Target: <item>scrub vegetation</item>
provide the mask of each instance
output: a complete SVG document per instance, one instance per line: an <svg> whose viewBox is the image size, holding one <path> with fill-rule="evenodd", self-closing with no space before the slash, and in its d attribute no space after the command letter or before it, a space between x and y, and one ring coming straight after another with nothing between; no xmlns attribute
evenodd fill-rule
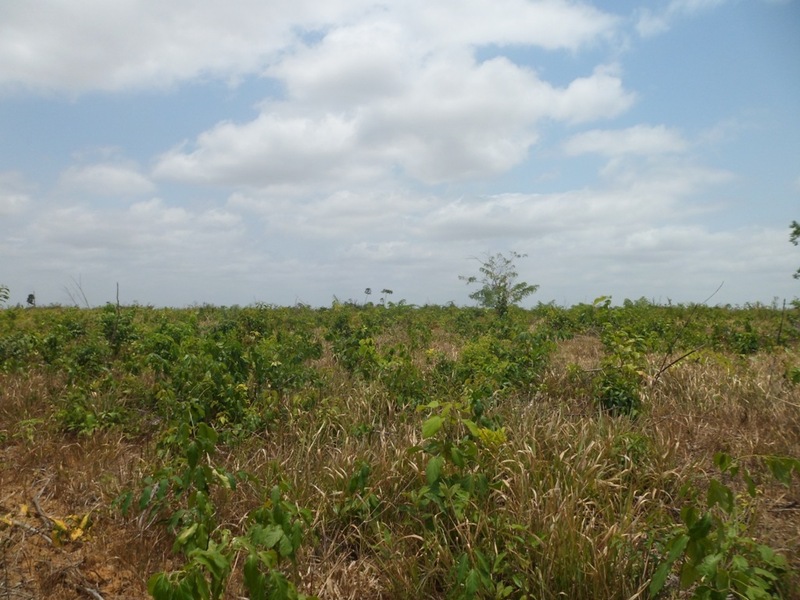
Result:
<svg viewBox="0 0 800 600"><path fill-rule="evenodd" d="M510 303L488 294L485 307L412 306L384 301L377 304L336 303L328 308L255 306L166 309L138 306L4 308L0 321L0 599L55 598L458 598L796 598L800 563L800 316L798 308L663 306L639 299L614 306L609 298L567 308L544 303L526 311L514 305L514 293L532 293L532 286L512 282Z"/></svg>

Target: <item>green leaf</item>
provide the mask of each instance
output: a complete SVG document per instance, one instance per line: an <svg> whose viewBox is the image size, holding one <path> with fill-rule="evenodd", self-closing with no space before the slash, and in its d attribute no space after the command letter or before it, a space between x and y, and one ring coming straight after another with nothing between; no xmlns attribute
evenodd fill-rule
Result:
<svg viewBox="0 0 800 600"><path fill-rule="evenodd" d="M290 539L284 535L281 539L279 543L278 550L280 555L284 557L289 557L293 555L294 549Z"/></svg>
<svg viewBox="0 0 800 600"><path fill-rule="evenodd" d="M714 455L713 461L715 465L719 468L722 473L726 472L730 468L734 461L730 455L723 452L719 452Z"/></svg>
<svg viewBox="0 0 800 600"><path fill-rule="evenodd" d="M186 453L187 461L189 469L195 469L198 463L199 459L199 447L196 441L192 441L186 448Z"/></svg>
<svg viewBox="0 0 800 600"><path fill-rule="evenodd" d="M190 537L197 531L199 524L195 522L190 526L184 529L177 537L175 541L175 548L179 547L185 544Z"/></svg>
<svg viewBox="0 0 800 600"><path fill-rule="evenodd" d="M651 598L656 596L663 587L674 563L684 552L690 540L689 536L685 534L681 534L671 539L668 543L669 552L666 558L656 570L651 581L649 588L649 593Z"/></svg>
<svg viewBox="0 0 800 600"><path fill-rule="evenodd" d="M142 511L146 508L150 501L152 496L153 489L153 485L148 485L142 489L139 500L138 505L139 510Z"/></svg>
<svg viewBox="0 0 800 600"><path fill-rule="evenodd" d="M243 571L245 587L249 594L250 600L266 600L266 579L264 575L260 570L260 561L257 555L251 553L245 561Z"/></svg>
<svg viewBox="0 0 800 600"><path fill-rule="evenodd" d="M712 479L709 485L707 500L708 500L708 508L712 508L715 504L720 506L727 514L731 513L734 507L734 495L732 490L728 487L721 483L716 479Z"/></svg>
<svg viewBox="0 0 800 600"><path fill-rule="evenodd" d="M800 461L789 457L778 457L774 456L765 458L766 463L776 480L788 487L791 483L792 471L800 471Z"/></svg>
<svg viewBox="0 0 800 600"><path fill-rule="evenodd" d="M475 437L479 437L479 429L477 425L472 421L467 419L463 419L462 422L466 428L467 428L471 435Z"/></svg>
<svg viewBox="0 0 800 600"><path fill-rule="evenodd" d="M273 525L268 527L264 529L263 545L269 548L274 548L281 540L284 536L283 529L277 525Z"/></svg>
<svg viewBox="0 0 800 600"><path fill-rule="evenodd" d="M775 574L765 569L759 567L755 567L753 571L755 574L761 577L765 580L770 581L775 581L779 578Z"/></svg>
<svg viewBox="0 0 800 600"><path fill-rule="evenodd" d="M785 556L776 552L771 547L761 544L757 549L760 556L765 563L774 568L780 570L785 570L787 567L787 560Z"/></svg>
<svg viewBox="0 0 800 600"><path fill-rule="evenodd" d="M756 498L757 491L755 482L747 468L744 468L742 475L743 479L745 482L748 494L752 498Z"/></svg>
<svg viewBox="0 0 800 600"><path fill-rule="evenodd" d="M424 439L432 438L441 428L443 424L443 417L435 415L427 419L423 425L422 430L422 435Z"/></svg>
<svg viewBox="0 0 800 600"><path fill-rule="evenodd" d="M460 468L464 468L466 464L465 458L463 453L458 446L453 445L450 449L450 457L453 462L456 466Z"/></svg>
<svg viewBox="0 0 800 600"><path fill-rule="evenodd" d="M474 568L469 570L465 582L465 598L474 598L477 594L479 583L479 576L477 571Z"/></svg>
<svg viewBox="0 0 800 600"><path fill-rule="evenodd" d="M696 541L706 537L709 533L713 524L712 516L708 513L706 513L689 527L689 535L692 541Z"/></svg>
<svg viewBox="0 0 800 600"><path fill-rule="evenodd" d="M156 600L172 600L173 596L173 588L166 573L161 572L153 575L148 579L147 585L148 593Z"/></svg>
<svg viewBox="0 0 800 600"><path fill-rule="evenodd" d="M770 593L758 587L751 586L747 586L744 592L744 597L748 600L773 600L774 596Z"/></svg>
<svg viewBox="0 0 800 600"><path fill-rule="evenodd" d="M426 468L426 478L429 485L434 486L440 480L444 462L443 458L439 456L431 458Z"/></svg>
<svg viewBox="0 0 800 600"><path fill-rule="evenodd" d="M719 564L722 560L723 557L721 553L713 553L705 556L702 561L697 567L698 572L705 580L709 580L713 579L717 571Z"/></svg>

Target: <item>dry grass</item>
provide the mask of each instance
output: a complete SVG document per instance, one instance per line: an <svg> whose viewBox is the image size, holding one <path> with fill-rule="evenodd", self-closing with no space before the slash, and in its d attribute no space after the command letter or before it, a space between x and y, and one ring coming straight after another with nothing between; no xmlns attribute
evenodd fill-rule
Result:
<svg viewBox="0 0 800 600"><path fill-rule="evenodd" d="M533 598L642 598L657 557L651 546L653 532L668 529L680 508L680 487L690 482L701 488L713 473L712 456L721 450L737 457L771 454L800 457L800 388L784 378L787 363L798 364L797 356L766 352L751 357L706 353L681 361L644 392L645 413L638 419L612 418L597 411L578 370L597 369L604 349L593 335L560 342L543 375L540 390L533 397L506 396L493 410L506 427L507 443L483 455L479 467L494 481L489 497L475 502L476 516L451 524L441 517L447 536L426 533L421 515L409 511L410 495L425 483L425 454L408 452L421 443L420 426L424 415L399 407L380 385L352 379L338 367L328 348L316 366L324 374L325 391L307 410L299 407L306 399L287 396L284 423L220 450L214 460L230 471L247 471L252 477L234 492L215 495L218 524L235 532L243 530L247 513L265 500L265 491L277 480L287 481L294 502L311 510L313 538L301 549L295 575L300 588L323 599L444 597L450 591L442 587L462 552L501 543L510 565L525 565ZM125 518L110 504L123 489L136 486L158 461L154 439L142 431L134 437L110 430L87 436L64 434L53 412L68 385L63 377L44 368L0 375L0 515L10 515L17 524L0 527L0 600L88 598L94 592L106 599L145 598L148 575L181 565L170 551L172 539L161 525L135 515ZM762 494L752 508L752 532L783 553L800 569L800 486L784 487L765 480ZM349 479L363 462L372 466L367 492L380 499L379 509L360 520L340 515ZM92 526L81 540L59 546L50 543L43 517L58 518L92 513ZM430 346L454 361L458 355L457 337L434 331ZM536 536L515 544L495 536L493 529L511 523ZM227 598L243 593L234 577ZM415 359L421 368L425 365L423 348ZM649 358L656 370L663 357ZM34 497L45 515L36 515Z"/></svg>

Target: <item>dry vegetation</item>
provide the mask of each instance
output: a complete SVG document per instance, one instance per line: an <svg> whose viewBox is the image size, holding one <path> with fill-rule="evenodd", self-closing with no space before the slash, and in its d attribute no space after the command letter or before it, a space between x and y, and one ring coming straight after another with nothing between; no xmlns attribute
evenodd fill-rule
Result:
<svg viewBox="0 0 800 600"><path fill-rule="evenodd" d="M56 308L0 311L0 600L44 598L147 599L147 581L156 573L188 574L199 549L219 548L231 568L220 589L223 598L249 598L242 575L251 550L231 539L254 541L253 523L275 526L267 512L281 508L303 533L285 552L262 538L261 574L280 573L300 593L326 598L647 598L649 584L688 505L707 511L707 490L714 480L734 493L732 510L708 509L717 521L708 537L729 532L717 570L733 573L732 556L758 557L755 541L785 556L788 564L764 597L795 598L800 557L800 484L788 461L789 485L775 479L763 457L800 458L800 399L798 339L790 316L761 306L744 310L654 306L633 302L623 308L592 306L514 310L504 324L485 311L436 307L337 306L328 310L266 308L161 310L111 306L94 311ZM698 585L679 585L680 557L658 597L683 598L698 593ZM731 457L741 470L720 472L719 452ZM698 350L666 370L667 359ZM206 423L218 438L208 441L199 423ZM744 468L752 477L755 494L749 494ZM191 444L199 449L191 476ZM208 511L196 499L208 496ZM149 476L162 486L148 487Z"/></svg>

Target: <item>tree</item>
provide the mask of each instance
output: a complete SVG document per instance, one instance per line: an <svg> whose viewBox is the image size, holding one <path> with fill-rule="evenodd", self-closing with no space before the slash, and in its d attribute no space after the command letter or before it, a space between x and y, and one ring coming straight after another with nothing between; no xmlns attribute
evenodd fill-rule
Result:
<svg viewBox="0 0 800 600"><path fill-rule="evenodd" d="M499 317L505 317L510 306L516 304L528 296L536 292L539 286L517 281L518 275L514 261L528 256L512 251L508 257L501 253L493 255L486 255L484 259L477 259L481 264L479 271L481 276L458 276L469 285L479 283L481 288L470 294L470 298L477 301L482 306L495 309Z"/></svg>
<svg viewBox="0 0 800 600"><path fill-rule="evenodd" d="M0 304L4 304L8 300L10 296L9 289L8 287L2 284L0 284Z"/></svg>
<svg viewBox="0 0 800 600"><path fill-rule="evenodd" d="M800 241L800 224L796 221L792 221L790 227L791 231L790 236L790 241L793 245L797 246ZM796 279L800 279L800 269L798 269L793 276Z"/></svg>

